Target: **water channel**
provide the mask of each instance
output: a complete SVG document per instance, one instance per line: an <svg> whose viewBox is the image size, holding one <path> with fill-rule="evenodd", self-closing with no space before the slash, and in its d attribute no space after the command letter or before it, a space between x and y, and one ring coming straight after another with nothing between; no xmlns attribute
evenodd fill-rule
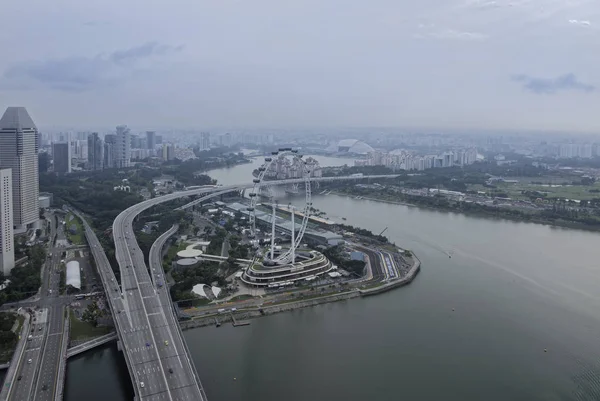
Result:
<svg viewBox="0 0 600 401"><path fill-rule="evenodd" d="M399 246L413 250L422 261L422 272L411 285L379 296L319 306L254 320L250 326L235 328L227 325L190 330L184 333L208 396L211 401L380 400L599 400L600 393L600 234L524 223L468 217L463 215L329 195L314 195L313 205L335 220L345 217L348 223L378 232L387 227L386 235ZM115 346L108 346L71 360L67 366L66 401L132 400L132 392L126 367ZM257 162L209 172L223 184L248 182L251 170L261 163ZM324 165L352 164L349 160L315 157ZM300 199L288 198L299 205Z"/></svg>

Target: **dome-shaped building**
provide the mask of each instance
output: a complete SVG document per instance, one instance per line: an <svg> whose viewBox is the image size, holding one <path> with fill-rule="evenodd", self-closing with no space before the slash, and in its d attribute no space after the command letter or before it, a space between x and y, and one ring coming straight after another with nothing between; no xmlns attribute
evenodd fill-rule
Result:
<svg viewBox="0 0 600 401"><path fill-rule="evenodd" d="M364 155L375 150L369 145L359 140L355 139L343 139L345 140L340 140L337 144L329 147L328 150L334 152L338 153L359 154Z"/></svg>

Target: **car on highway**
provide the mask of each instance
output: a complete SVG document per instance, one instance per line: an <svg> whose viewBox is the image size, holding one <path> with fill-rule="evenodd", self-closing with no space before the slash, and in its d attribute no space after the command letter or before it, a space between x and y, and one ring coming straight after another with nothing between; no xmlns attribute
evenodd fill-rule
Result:
<svg viewBox="0 0 600 401"><path fill-rule="evenodd" d="M32 359L28 359L27 363L30 364L32 363Z"/></svg>
<svg viewBox="0 0 600 401"><path fill-rule="evenodd" d="M22 379L22 375L19 375L17 379L19 381Z"/></svg>
<svg viewBox="0 0 600 401"><path fill-rule="evenodd" d="M140 382L140 387L142 388L146 387L145 386L144 382Z"/></svg>
<svg viewBox="0 0 600 401"><path fill-rule="evenodd" d="M148 341L146 344L147 347L150 347L150 343Z"/></svg>
<svg viewBox="0 0 600 401"><path fill-rule="evenodd" d="M168 340L165 340L164 343L167 347L169 344Z"/></svg>

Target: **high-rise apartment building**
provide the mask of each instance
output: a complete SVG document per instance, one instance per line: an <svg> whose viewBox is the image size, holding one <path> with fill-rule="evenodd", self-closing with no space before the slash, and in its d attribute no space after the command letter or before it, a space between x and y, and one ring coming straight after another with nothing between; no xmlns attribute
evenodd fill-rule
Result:
<svg viewBox="0 0 600 401"><path fill-rule="evenodd" d="M38 160L38 131L33 121L24 107L8 107L0 120L0 169L12 169L13 225L19 230L26 229L28 225L37 223L39 219L39 183Z"/></svg>
<svg viewBox="0 0 600 401"><path fill-rule="evenodd" d="M117 134L116 135L115 158L115 163L118 168L130 167L131 147L131 138L130 129L125 125L121 125L116 127Z"/></svg>
<svg viewBox="0 0 600 401"><path fill-rule="evenodd" d="M71 173L71 145L67 142L62 143L53 143L52 147L53 163L54 172L59 173Z"/></svg>
<svg viewBox="0 0 600 401"><path fill-rule="evenodd" d="M104 162L103 155L103 143L99 136L97 132L94 132L87 137L88 145L88 170L102 170Z"/></svg>
<svg viewBox="0 0 600 401"><path fill-rule="evenodd" d="M15 263L14 256L14 244L12 194L12 173L10 169L0 169L0 270L5 276L9 275Z"/></svg>
<svg viewBox="0 0 600 401"><path fill-rule="evenodd" d="M167 161L174 160L175 158L175 146L172 144L163 144L162 149L162 156L163 160Z"/></svg>
<svg viewBox="0 0 600 401"><path fill-rule="evenodd" d="M104 155L103 159L104 163L104 168L115 168L116 166L115 153L116 155L116 145L117 141L116 139L116 135L112 134L107 134L104 139Z"/></svg>
<svg viewBox="0 0 600 401"><path fill-rule="evenodd" d="M147 149L151 150L155 150L154 149L156 145L156 135L154 131L147 131L146 134L146 143Z"/></svg>
<svg viewBox="0 0 600 401"><path fill-rule="evenodd" d="M210 149L210 133L206 132L202 132L200 135L200 150L206 150Z"/></svg>

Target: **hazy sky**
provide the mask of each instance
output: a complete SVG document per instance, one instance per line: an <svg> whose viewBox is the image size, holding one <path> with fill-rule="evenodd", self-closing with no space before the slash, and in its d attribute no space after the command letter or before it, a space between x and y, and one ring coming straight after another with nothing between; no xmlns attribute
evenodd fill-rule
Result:
<svg viewBox="0 0 600 401"><path fill-rule="evenodd" d="M506 128L529 128L600 131L600 3L596 0L251 0L68 0L2 0L0 42L0 106L25 105L38 125L111 125L192 127L223 126L415 126Z"/></svg>

